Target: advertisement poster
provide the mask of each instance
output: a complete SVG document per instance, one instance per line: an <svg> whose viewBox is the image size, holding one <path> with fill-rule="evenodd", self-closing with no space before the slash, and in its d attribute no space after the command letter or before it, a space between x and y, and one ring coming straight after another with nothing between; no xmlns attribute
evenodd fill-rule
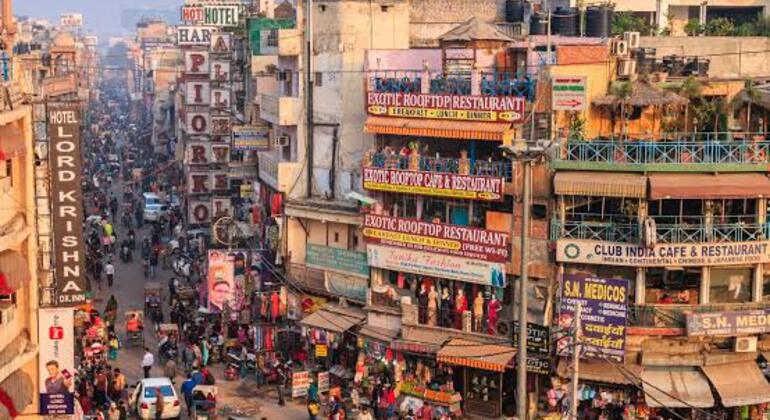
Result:
<svg viewBox="0 0 770 420"><path fill-rule="evenodd" d="M291 388L292 394L292 398L300 397L306 395L309 387L309 380L310 376L308 371L301 371L299 372L293 372L291 377L292 383Z"/></svg>
<svg viewBox="0 0 770 420"><path fill-rule="evenodd" d="M327 371L323 371L325 372L319 372L318 375L318 391L321 392L326 392L329 390L330 382L330 376L329 378L330 373Z"/></svg>
<svg viewBox="0 0 770 420"><path fill-rule="evenodd" d="M730 311L703 313L690 313L686 314L687 336L733 336L762 334L770 332L770 309L756 309L758 310Z"/></svg>
<svg viewBox="0 0 770 420"><path fill-rule="evenodd" d="M451 279L498 287L505 287L506 283L505 274L505 264L457 257L392 247L375 245L367 245L367 256L369 265L394 271L401 271L441 278Z"/></svg>
<svg viewBox="0 0 770 420"><path fill-rule="evenodd" d="M80 126L80 113L76 104L70 103L48 103L48 126L50 142L51 196L52 207L51 220L54 235L53 252L55 265L54 278L56 286L56 306L77 306L86 302L87 286L85 271L85 256L83 226L84 217L81 180L82 168L82 160Z"/></svg>
<svg viewBox="0 0 770 420"><path fill-rule="evenodd" d="M638 267L699 266L710 266L756 264L770 263L770 241L739 242L725 243L692 243L658 244L650 248L639 244L606 242L600 241L562 239L557 241L556 260L562 262Z"/></svg>
<svg viewBox="0 0 770 420"><path fill-rule="evenodd" d="M208 250L208 308L211 313L220 313L227 304L231 309L234 309L235 298L234 269L234 260L226 251L212 250Z"/></svg>
<svg viewBox="0 0 770 420"><path fill-rule="evenodd" d="M270 149L269 127L265 125L266 126L232 126L232 146L234 150L243 150L266 151Z"/></svg>
<svg viewBox="0 0 770 420"><path fill-rule="evenodd" d="M550 374L550 331L549 327L527 322L527 371L531 373L546 375ZM519 326L519 320L513 322L514 327L513 342L518 344Z"/></svg>
<svg viewBox="0 0 770 420"><path fill-rule="evenodd" d="M494 122L518 122L522 121L525 108L525 98L521 96L483 96L411 93L389 93L367 92L367 106L368 114L399 117Z"/></svg>
<svg viewBox="0 0 770 420"><path fill-rule="evenodd" d="M364 225L363 234L369 244L380 244L421 251L433 252L476 260L501 263L506 263L510 261L509 250L509 233L494 231L467 226L428 222L415 219L408 219L367 213L364 217Z"/></svg>
<svg viewBox="0 0 770 420"><path fill-rule="evenodd" d="M38 334L39 338L39 354L40 414L45 415L70 415L74 413L74 381L75 365L74 348L75 344L74 331L74 310L70 308L47 308L39 310Z"/></svg>
<svg viewBox="0 0 770 420"><path fill-rule="evenodd" d="M503 201L505 184L503 177L495 177L432 172L422 172L383 168L363 167L363 186L365 190L414 194L486 201Z"/></svg>
<svg viewBox="0 0 770 420"><path fill-rule="evenodd" d="M621 362L624 360L624 355L626 331L626 323L628 312L628 294L629 282L625 279L609 279L575 275L565 275L563 281L560 297L560 305L558 325L564 331L572 331L574 327L575 307L581 305L581 328L583 339L583 354L588 357L611 357ZM558 340L557 349L560 353L571 353L571 336Z"/></svg>

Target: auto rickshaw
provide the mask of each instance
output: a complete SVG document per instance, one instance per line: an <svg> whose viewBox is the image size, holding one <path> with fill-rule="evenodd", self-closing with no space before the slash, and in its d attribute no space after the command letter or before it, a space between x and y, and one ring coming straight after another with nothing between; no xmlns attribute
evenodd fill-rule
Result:
<svg viewBox="0 0 770 420"><path fill-rule="evenodd" d="M216 412L217 394L217 390L216 386L210 385L198 385L193 388L192 397L193 404L192 411L192 420L208 420L217 418Z"/></svg>
<svg viewBox="0 0 770 420"><path fill-rule="evenodd" d="M127 335L127 343L132 346L137 346L144 347L144 312L140 310L130 310L125 312L126 327Z"/></svg>
<svg viewBox="0 0 770 420"><path fill-rule="evenodd" d="M144 293L145 311L154 323L161 323L163 319L162 307L163 297L163 287L158 282L147 282L144 287Z"/></svg>

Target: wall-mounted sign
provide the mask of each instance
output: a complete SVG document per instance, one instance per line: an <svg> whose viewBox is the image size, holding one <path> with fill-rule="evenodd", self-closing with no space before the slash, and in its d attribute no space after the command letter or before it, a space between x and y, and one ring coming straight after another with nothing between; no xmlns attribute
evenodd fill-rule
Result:
<svg viewBox="0 0 770 420"><path fill-rule="evenodd" d="M231 69L229 61L215 60L211 60L211 69L210 80L218 82L229 82L231 77Z"/></svg>
<svg viewBox="0 0 770 420"><path fill-rule="evenodd" d="M550 332L549 327L527 322L527 371L531 373L546 375L550 374ZM518 336L520 329L518 319L513 322L513 342L518 344Z"/></svg>
<svg viewBox="0 0 770 420"><path fill-rule="evenodd" d="M498 287L506 287L504 264L466 258L462 258L445 255L387 246L373 245L367 245L367 259L370 266L382 268L393 271L400 271L440 278L451 279Z"/></svg>
<svg viewBox="0 0 770 420"><path fill-rule="evenodd" d="M701 313L690 313L686 314L687 336L733 336L763 334L770 332L770 309L758 309L756 310L732 311Z"/></svg>
<svg viewBox="0 0 770 420"><path fill-rule="evenodd" d="M203 22L205 17L203 7L197 6L181 6L181 20L186 23L190 23L194 24Z"/></svg>
<svg viewBox="0 0 770 420"><path fill-rule="evenodd" d="M505 183L503 177L493 177L431 172L421 172L392 169L363 167L363 188L369 190L403 193L488 201L503 201Z"/></svg>
<svg viewBox="0 0 770 420"><path fill-rule="evenodd" d="M230 117L211 117L212 124L211 133L212 135L229 136L231 135L231 121Z"/></svg>
<svg viewBox="0 0 770 420"><path fill-rule="evenodd" d="M232 146L234 150L247 150L266 151L270 149L269 128L265 124L264 126L232 126Z"/></svg>
<svg viewBox="0 0 770 420"><path fill-rule="evenodd" d="M453 95L410 93L389 93L367 92L367 108L369 114L411 118L441 119L471 121L506 122L521 122L525 109L525 98L521 96L487 96Z"/></svg>
<svg viewBox="0 0 770 420"><path fill-rule="evenodd" d="M770 262L770 241L739 242L725 243L658 244L650 248L640 244L579 240L562 239L557 241L556 259L560 262L624 266L649 267L684 266L708 266L758 264Z"/></svg>
<svg viewBox="0 0 770 420"><path fill-rule="evenodd" d="M53 247L57 306L76 306L87 302L87 285L85 271L85 260L83 226L84 216L81 184L82 164L81 139L80 132L81 122L79 109L75 103L52 103L48 103L48 127L50 143L50 152L52 212L51 221L54 233Z"/></svg>
<svg viewBox="0 0 770 420"><path fill-rule="evenodd" d="M362 302L366 302L366 298L368 286L368 278L360 277L356 275L349 275L327 270L324 273L324 285L327 291L335 296L342 296L355 301ZM362 253L365 259L367 253Z"/></svg>
<svg viewBox="0 0 770 420"><path fill-rule="evenodd" d="M185 54L185 74L209 74L210 70L209 53L206 51L187 51Z"/></svg>
<svg viewBox="0 0 770 420"><path fill-rule="evenodd" d="M194 142L188 141L185 146L186 150L185 157L185 163L189 165L207 165L212 162L211 145L209 142Z"/></svg>
<svg viewBox="0 0 770 420"><path fill-rule="evenodd" d="M218 109L230 109L231 89L215 88L211 89L210 102L210 107Z"/></svg>
<svg viewBox="0 0 770 420"><path fill-rule="evenodd" d="M211 219L211 205L210 201L202 200L190 200L188 207L188 220L193 224L200 224L209 223Z"/></svg>
<svg viewBox="0 0 770 420"><path fill-rule="evenodd" d="M212 204L212 222L218 220L219 218L232 216L232 206L230 198L213 198L211 202Z"/></svg>
<svg viewBox="0 0 770 420"><path fill-rule="evenodd" d="M211 172L211 176L212 188L215 192L223 193L228 191L229 187L229 182L228 171L224 170L225 171L215 171Z"/></svg>
<svg viewBox="0 0 770 420"><path fill-rule="evenodd" d="M217 33L212 35L210 45L210 53L220 54L231 53L231 35L228 33Z"/></svg>
<svg viewBox="0 0 770 420"><path fill-rule="evenodd" d="M74 411L74 374L76 373L74 352L75 344L74 319L74 308L48 308L39 310L38 334L39 344L39 382L40 414L47 415L72 415Z"/></svg>
<svg viewBox="0 0 770 420"><path fill-rule="evenodd" d="M212 189L212 178L210 172L190 172L188 175L188 184L187 182L188 193L195 194L207 194L211 193Z"/></svg>
<svg viewBox="0 0 770 420"><path fill-rule="evenodd" d="M566 275L563 280L561 289L558 325L565 331L574 328L575 307L581 305L581 330L584 355L588 357L612 357L622 362L624 359L629 282L625 279L609 279L575 275ZM557 340L557 350L562 354L570 354L573 348L572 343L572 337L568 336Z"/></svg>
<svg viewBox="0 0 770 420"><path fill-rule="evenodd" d="M211 44L211 35L218 29L214 27L196 26L177 26L177 45L182 46L202 46Z"/></svg>
<svg viewBox="0 0 770 420"><path fill-rule="evenodd" d="M307 243L306 250L306 265L326 270L338 271L357 276L369 278L369 267L367 263L367 257L365 252L330 247L309 243Z"/></svg>
<svg viewBox="0 0 770 420"><path fill-rule="evenodd" d="M241 5L237 4L205 4L201 5L194 5L182 6L181 11L181 19L186 23L199 23L212 26L227 27L237 26L239 21L240 15Z"/></svg>
<svg viewBox="0 0 770 420"><path fill-rule="evenodd" d="M185 105L198 105L202 106L211 104L211 93L210 82L208 81L189 80L185 82Z"/></svg>
<svg viewBox="0 0 770 420"><path fill-rule="evenodd" d="M506 263L510 261L509 250L509 233L494 231L466 226L427 222L415 219L408 219L367 213L364 217L364 225L363 234L366 239L367 243L394 246L402 248L431 252L484 261Z"/></svg>
<svg viewBox="0 0 770 420"><path fill-rule="evenodd" d="M79 27L83 26L83 15L79 13L64 13L60 15L60 26Z"/></svg>
<svg viewBox="0 0 770 420"><path fill-rule="evenodd" d="M205 135L211 132L210 116L209 113L199 112L186 112L185 119L185 126L186 132L192 135Z"/></svg>
<svg viewBox="0 0 770 420"><path fill-rule="evenodd" d="M211 162L215 164L226 164L230 162L230 144L214 143L210 144L211 150Z"/></svg>
<svg viewBox="0 0 770 420"><path fill-rule="evenodd" d="M587 106L587 90L586 77L556 76L552 78L552 110L559 111L576 111L585 110Z"/></svg>

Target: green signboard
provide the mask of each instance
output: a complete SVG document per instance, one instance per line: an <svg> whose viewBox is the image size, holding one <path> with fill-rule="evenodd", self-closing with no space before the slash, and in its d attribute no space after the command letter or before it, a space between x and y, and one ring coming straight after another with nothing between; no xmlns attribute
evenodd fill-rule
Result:
<svg viewBox="0 0 770 420"><path fill-rule="evenodd" d="M342 272L357 276L369 278L369 267L367 263L367 256L365 252L354 251L317 245L308 243L306 249L306 265L328 270Z"/></svg>
<svg viewBox="0 0 770 420"><path fill-rule="evenodd" d="M262 45L270 45L273 38L277 43L277 29L288 29L295 28L296 24L295 20L288 20L264 18L254 18L249 20L249 43L252 55L265 55L262 50Z"/></svg>

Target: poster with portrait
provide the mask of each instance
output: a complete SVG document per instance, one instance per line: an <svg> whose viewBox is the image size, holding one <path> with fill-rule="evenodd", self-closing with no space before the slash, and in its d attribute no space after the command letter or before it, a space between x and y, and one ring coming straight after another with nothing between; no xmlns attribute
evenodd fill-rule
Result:
<svg viewBox="0 0 770 420"><path fill-rule="evenodd" d="M39 374L40 392L39 397L41 415L72 415L74 411L74 381L75 367L74 348L75 344L74 335L74 309L64 307L39 309L39 322L38 326L39 344Z"/></svg>
<svg viewBox="0 0 770 420"><path fill-rule="evenodd" d="M213 250L208 250L208 277L207 281L208 287L208 310L212 313L221 313L226 304L230 309L234 309L235 299L234 270L234 259L227 251Z"/></svg>

